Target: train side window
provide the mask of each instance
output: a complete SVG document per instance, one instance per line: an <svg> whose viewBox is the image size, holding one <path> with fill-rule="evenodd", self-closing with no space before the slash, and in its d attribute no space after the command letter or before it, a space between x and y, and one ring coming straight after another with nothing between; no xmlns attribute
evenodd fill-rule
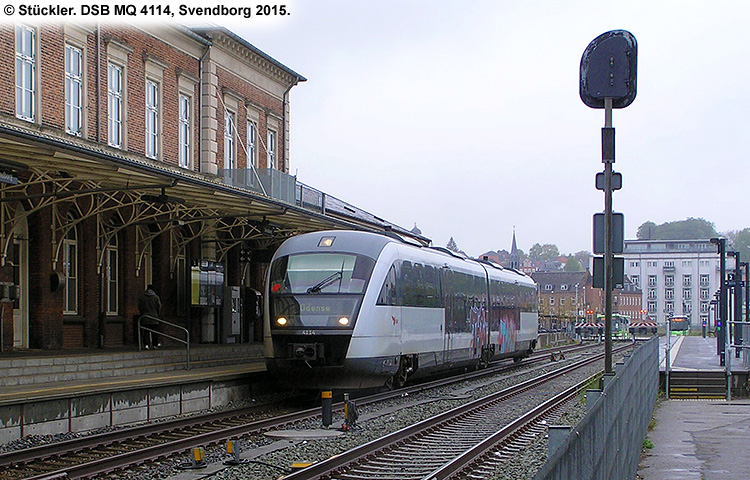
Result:
<svg viewBox="0 0 750 480"><path fill-rule="evenodd" d="M408 306L413 306L415 302L417 285L415 280L414 269L412 263L408 261L403 261L399 274L399 282L401 290L400 292L401 296L401 305Z"/></svg>
<svg viewBox="0 0 750 480"><path fill-rule="evenodd" d="M379 305L397 305L396 270L394 264L390 268L382 286L377 303Z"/></svg>
<svg viewBox="0 0 750 480"><path fill-rule="evenodd" d="M431 266L425 266L425 279L427 291L426 292L427 306L439 308L443 306L440 281L440 272L438 268Z"/></svg>

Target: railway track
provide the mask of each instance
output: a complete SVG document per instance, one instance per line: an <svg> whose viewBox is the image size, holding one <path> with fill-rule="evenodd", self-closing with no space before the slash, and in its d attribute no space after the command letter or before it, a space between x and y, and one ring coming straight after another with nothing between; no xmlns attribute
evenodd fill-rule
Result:
<svg viewBox="0 0 750 480"><path fill-rule="evenodd" d="M451 478L472 464L472 475L461 478L487 478L479 473L493 471L489 466L497 459L490 455L501 449L518 449L543 430L542 422L553 415L590 383L590 376L560 394L554 396L528 412L513 413L509 400L520 395L538 395L549 386L550 382L603 358L601 354L540 376L474 401L400 430L284 477L287 480L309 480L313 479L336 480L390 479L413 480L441 480Z"/></svg>
<svg viewBox="0 0 750 480"><path fill-rule="evenodd" d="M159 460L177 452L181 454L195 447L221 443L230 438L259 434L264 431L283 428L288 425L318 417L320 413L319 407L286 413L275 409L272 413L256 407L239 411L213 413L205 416L185 418L90 436L0 455L0 480L66 478L91 478L101 474L131 466ZM458 380L454 378L436 380L393 392L386 392L358 399L358 405L362 406L439 387ZM495 374L515 367L526 366L546 360L551 354L547 352L513 365L497 366L462 376L460 380ZM587 348L578 346L568 349L555 349L568 353ZM343 404L336 404L335 410L343 408Z"/></svg>

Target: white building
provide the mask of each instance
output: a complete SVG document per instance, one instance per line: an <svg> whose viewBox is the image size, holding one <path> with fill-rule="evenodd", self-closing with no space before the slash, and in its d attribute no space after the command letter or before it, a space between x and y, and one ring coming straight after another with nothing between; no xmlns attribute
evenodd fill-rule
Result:
<svg viewBox="0 0 750 480"><path fill-rule="evenodd" d="M665 319L675 315L686 315L694 326L700 326L703 320L709 322L710 302L720 287L720 259L717 246L707 240L626 240L623 255L625 263L625 272L641 289L643 293L642 304L647 311L650 318L663 326ZM727 271L734 268L734 259L727 256L726 265Z"/></svg>

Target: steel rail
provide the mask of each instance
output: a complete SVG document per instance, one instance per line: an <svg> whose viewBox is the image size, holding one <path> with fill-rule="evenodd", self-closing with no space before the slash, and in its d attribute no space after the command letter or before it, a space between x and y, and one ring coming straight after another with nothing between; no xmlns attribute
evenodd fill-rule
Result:
<svg viewBox="0 0 750 480"><path fill-rule="evenodd" d="M539 422L548 414L577 396L582 390L586 388L597 375L593 375L549 399L522 415L506 426L499 430L494 434L458 456L446 464L427 475L423 480L446 480L454 477L467 467L483 461L479 460L497 450L499 446L516 436L520 432Z"/></svg>
<svg viewBox="0 0 750 480"><path fill-rule="evenodd" d="M217 424L257 413L263 408L250 407L239 411L217 412L198 417L186 417L164 422L150 424L49 444L27 449L0 454L0 467L17 467L34 462L42 462L48 458L59 458L64 455L72 455L80 452L164 434L179 434L180 430L212 426L216 431L192 435L188 438L173 440L123 453L89 461L85 464L73 465L28 478L33 479L48 479L50 475L63 474L70 478L83 478L122 468L130 464L138 464L159 459L175 452L183 452L195 447L214 444L233 437L249 434L255 434L319 416L320 408L312 408L229 427L222 427ZM550 353L539 353L524 361L496 366L458 376L426 382L402 389L362 397L357 401L362 406L401 396L405 393L412 394L447 385L459 381L500 373L514 368L528 366L546 359ZM576 345L566 349L554 349L567 353L591 347ZM334 413L343 410L343 401L334 404Z"/></svg>
<svg viewBox="0 0 750 480"><path fill-rule="evenodd" d="M133 439L174 432L188 428L217 423L247 416L258 414L267 408L254 406L232 411L212 412L199 416L183 417L162 422L152 423L42 445L23 449L0 453L0 468L6 468L13 465L21 465L51 457L58 457L75 452L107 445L115 444ZM357 403L362 406L400 396L405 393L412 394L433 388L438 388L457 381L455 376L421 383L392 392L382 392L358 399ZM514 368L528 366L546 359L549 353L538 352L525 360L510 365L504 364L465 374L459 378L465 380L502 372ZM564 348L554 350L568 353L588 349L591 345L574 345ZM344 402L337 402L333 407L335 413L342 412ZM315 409L308 409L311 416L320 411ZM284 414L276 417L284 421ZM296 421L292 416L288 422Z"/></svg>
<svg viewBox="0 0 750 480"><path fill-rule="evenodd" d="M329 459L316 463L304 469L284 477L285 480L298 480L329 479L346 470L348 466L357 463L367 457L376 456L378 452L382 452L397 444L408 443L407 439L417 437L426 431L434 429L443 424L448 424L473 411L479 410L490 404L496 403L548 382L555 378L600 360L605 356L601 353L576 363L521 383L424 420L349 450ZM620 349L629 349L629 345Z"/></svg>

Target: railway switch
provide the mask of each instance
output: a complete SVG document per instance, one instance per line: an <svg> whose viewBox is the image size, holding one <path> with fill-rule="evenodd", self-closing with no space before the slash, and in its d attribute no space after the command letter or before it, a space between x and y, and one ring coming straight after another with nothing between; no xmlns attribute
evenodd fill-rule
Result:
<svg viewBox="0 0 750 480"><path fill-rule="evenodd" d="M192 457L190 462L179 464L177 468L184 469L202 469L207 467L207 464L205 460L205 449L202 447L197 447L192 449Z"/></svg>
<svg viewBox="0 0 750 480"><path fill-rule="evenodd" d="M240 455L240 446L239 441L235 439L227 440L226 447L226 453L232 457L222 462L226 465L234 466L248 463L248 459L241 459L239 455Z"/></svg>
<svg viewBox="0 0 750 480"><path fill-rule="evenodd" d="M349 399L349 393L344 394L344 414L345 420L342 426L341 431L348 431L353 428L356 428L356 422L359 416L357 408L355 402Z"/></svg>

